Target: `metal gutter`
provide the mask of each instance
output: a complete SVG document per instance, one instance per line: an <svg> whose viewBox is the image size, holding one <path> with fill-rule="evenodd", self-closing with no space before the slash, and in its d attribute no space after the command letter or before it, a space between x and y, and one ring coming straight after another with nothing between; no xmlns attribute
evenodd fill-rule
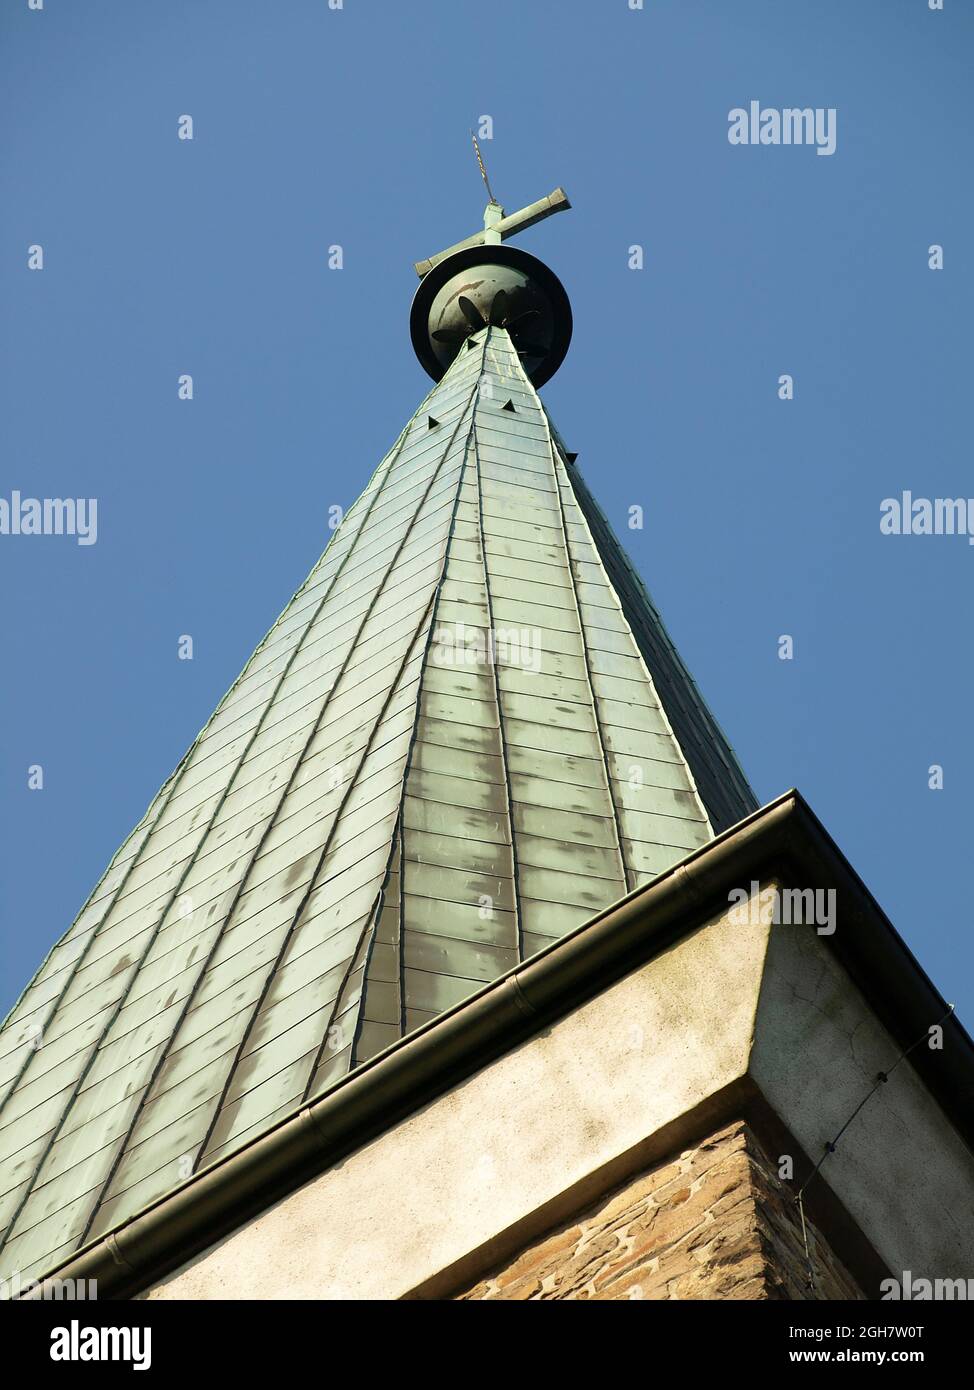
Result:
<svg viewBox="0 0 974 1390"><path fill-rule="evenodd" d="M944 1013L946 1005L886 917L797 791L791 790L657 878L348 1075L340 1083L254 1141L206 1169L63 1262L44 1279L97 1279L99 1298L126 1298L142 1291L320 1173L539 1030L580 1005L694 929L727 902L727 892L772 872L802 886L836 887L840 922L834 936L819 938L839 958L894 1039L906 1046ZM966 1142L974 1149L974 1043L952 1016L944 1025L944 1050L917 1049L910 1061ZM24 1296L41 1297L43 1284Z"/></svg>

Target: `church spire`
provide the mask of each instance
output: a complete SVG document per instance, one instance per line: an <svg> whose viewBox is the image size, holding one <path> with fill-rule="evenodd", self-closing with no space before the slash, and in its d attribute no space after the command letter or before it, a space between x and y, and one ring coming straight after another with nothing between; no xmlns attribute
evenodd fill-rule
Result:
<svg viewBox="0 0 974 1390"><path fill-rule="evenodd" d="M674 864L756 807L753 796L640 583L550 422L535 389L559 367L571 336L571 306L557 277L532 255L478 235L427 262L410 319L416 353L435 382L317 562L106 872L76 921L50 953L0 1031L0 1269L31 1278L286 1117L365 1061ZM492 225L501 238L547 214L536 204ZM544 202L549 213L569 204L560 190Z"/></svg>

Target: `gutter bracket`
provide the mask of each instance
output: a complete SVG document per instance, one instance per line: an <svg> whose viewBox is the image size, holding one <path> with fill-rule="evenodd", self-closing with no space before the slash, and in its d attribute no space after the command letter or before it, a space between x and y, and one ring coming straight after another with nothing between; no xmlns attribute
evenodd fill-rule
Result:
<svg viewBox="0 0 974 1390"><path fill-rule="evenodd" d="M114 1262L121 1268L134 1275L137 1271L128 1261L123 1255L118 1243L118 1237L121 1233L120 1231L107 1234L105 1238L105 1244Z"/></svg>
<svg viewBox="0 0 974 1390"><path fill-rule="evenodd" d="M515 1004L519 1011L527 1017L532 1018L538 1013L525 994L516 976L510 976L509 981Z"/></svg>

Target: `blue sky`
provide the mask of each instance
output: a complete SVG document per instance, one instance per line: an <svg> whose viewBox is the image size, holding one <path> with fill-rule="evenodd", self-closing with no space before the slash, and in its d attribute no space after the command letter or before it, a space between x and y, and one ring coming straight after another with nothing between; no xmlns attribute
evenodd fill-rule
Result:
<svg viewBox="0 0 974 1390"><path fill-rule="evenodd" d="M880 500L906 490L928 498L974 495L969 408L972 212L970 86L974 9L958 0L933 13L918 0L647 0L641 12L621 0L413 0L348 0L336 11L323 0L43 0L1 0L0 403L5 430L0 495L97 497L99 540L0 536L4 667L0 772L3 858L0 1013L10 1004L327 542L328 507L351 503L429 385L408 344L414 261L479 228L484 199L467 133L487 113L495 125L485 149L496 194L512 210L563 183L575 207L520 238L561 276L574 304L575 342L544 397L764 802L797 785L969 1028L974 1022L974 923L970 901L974 550L963 537L881 536ZM837 150L729 145L727 112L749 104L837 108ZM27 246L44 246L44 272L27 270ZM179 374L194 375L194 401L177 400ZM44 766L44 791L27 790L28 765ZM179 635L193 635L194 661L177 660ZM944 245L944 271L927 268L930 244ZM180 115L193 115L194 141L176 139ZM794 401L777 398L781 374L794 376ZM628 269L630 245L644 246L645 269ZM332 243L344 247L344 270L327 269ZM780 635L794 637L794 660L778 660ZM625 526L634 504L646 511L642 532ZM928 789L930 765L944 766L943 790Z"/></svg>

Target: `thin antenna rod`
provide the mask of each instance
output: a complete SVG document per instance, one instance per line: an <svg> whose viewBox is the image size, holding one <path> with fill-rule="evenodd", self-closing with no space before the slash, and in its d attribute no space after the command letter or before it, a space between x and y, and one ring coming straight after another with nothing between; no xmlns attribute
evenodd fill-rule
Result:
<svg viewBox="0 0 974 1390"><path fill-rule="evenodd" d="M472 130L470 132L481 175L491 203L497 203L493 194L489 183L488 176L477 139Z"/></svg>

